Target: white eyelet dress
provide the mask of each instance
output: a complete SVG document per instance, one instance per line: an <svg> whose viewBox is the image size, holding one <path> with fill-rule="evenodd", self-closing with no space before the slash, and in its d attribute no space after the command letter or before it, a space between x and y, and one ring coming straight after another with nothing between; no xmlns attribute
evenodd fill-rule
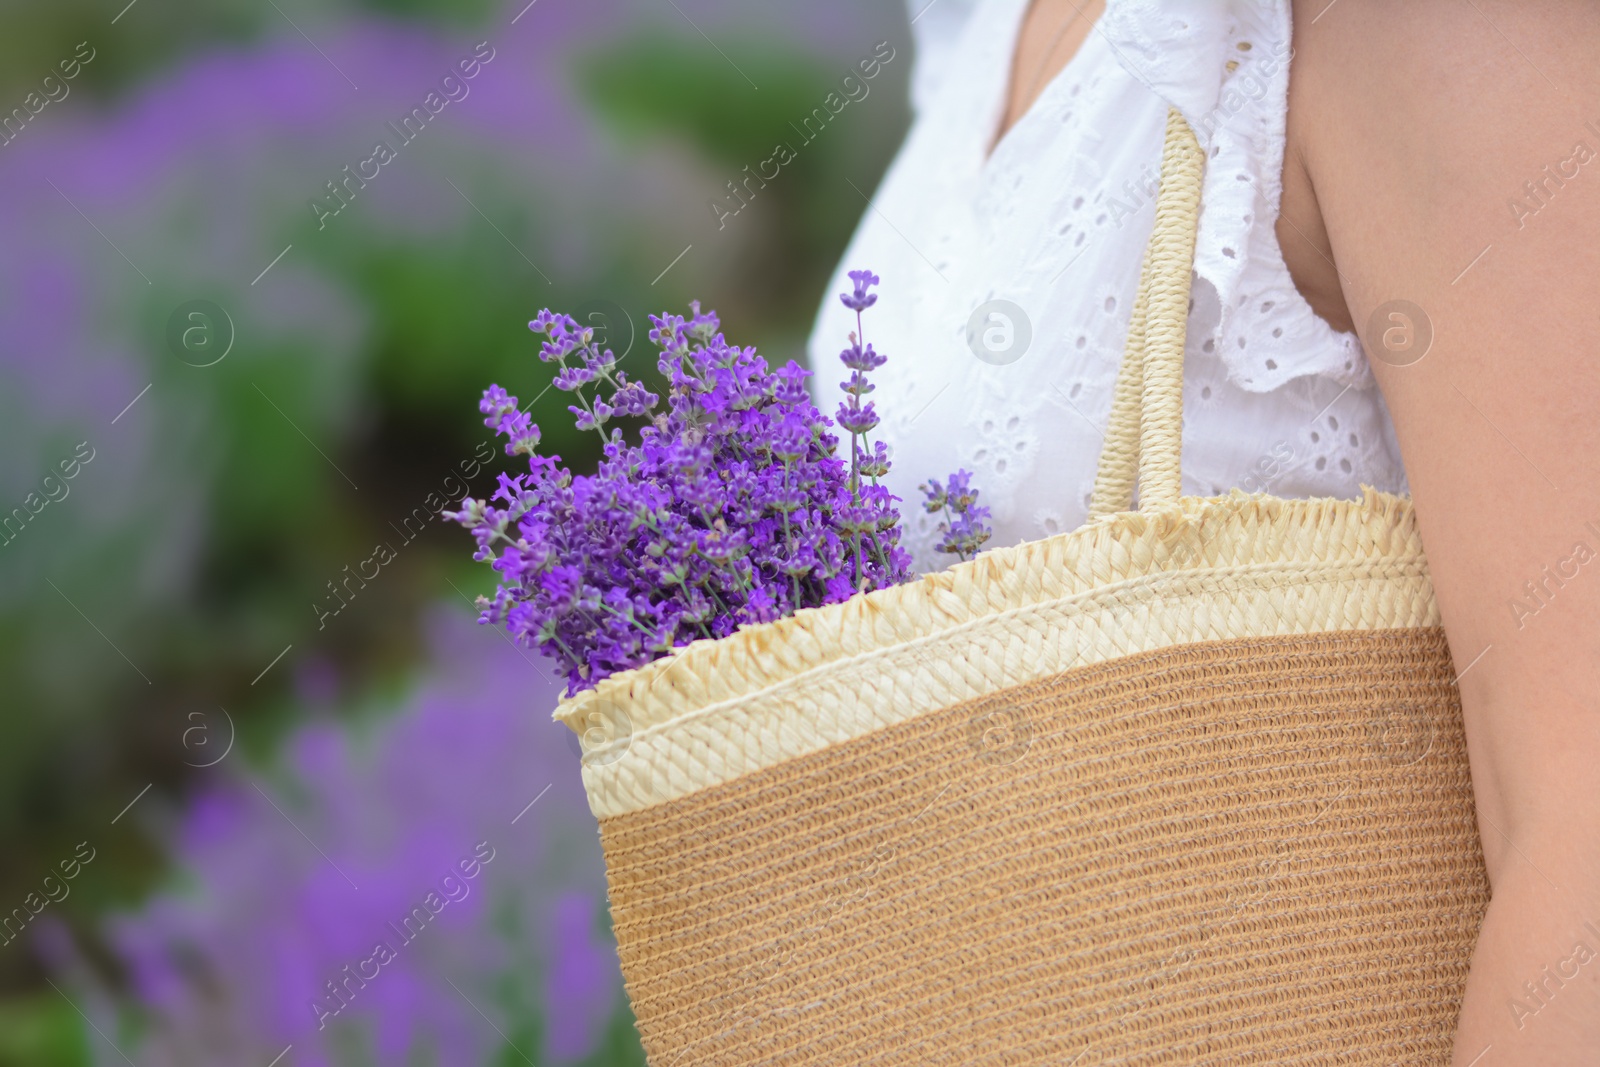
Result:
<svg viewBox="0 0 1600 1067"><path fill-rule="evenodd" d="M1407 491L1390 420L1356 335L1336 331L1314 313L1290 279L1275 233L1281 189L1291 36L1289 0L1113 0L1079 51L985 159L1005 109L1013 51L1028 0L910 0L917 50L912 76L913 127L865 212L823 302L809 344L813 396L831 415L847 373L837 359L856 320L834 295L852 288L845 271L869 267L881 277L878 303L863 314L864 335L889 362L873 374L880 436L892 449L891 491L901 497L907 544L920 571L936 570L955 560L935 550L938 518L922 509L919 483L965 467L992 514L995 548L1073 529L1085 521L1145 245L1150 235L1168 107L1180 107L1207 152L1186 354L1183 493L1216 496L1235 488L1290 497L1358 497L1362 486Z"/></svg>

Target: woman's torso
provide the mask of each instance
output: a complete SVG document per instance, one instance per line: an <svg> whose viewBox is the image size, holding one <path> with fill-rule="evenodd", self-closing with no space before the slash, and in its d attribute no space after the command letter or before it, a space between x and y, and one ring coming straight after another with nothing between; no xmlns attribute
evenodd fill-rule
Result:
<svg viewBox="0 0 1600 1067"><path fill-rule="evenodd" d="M1183 491L1212 496L1236 487L1284 496L1357 496L1363 483L1394 492L1406 490L1391 425L1355 335L1337 331L1315 315L1289 276L1275 232L1281 184L1290 38L1289 2L1115 0L1075 55L996 144L1012 81L1011 62L1028 0L910 0L917 10L912 129L863 216L819 314L810 344L814 392L825 411L836 406L844 373L836 357L856 323L831 294L849 288L845 270L869 267L882 277L881 299L864 317L865 337L890 359L875 375L880 436L894 449L889 488L903 499L907 543L922 571L948 564L934 549L936 519L921 510L918 483L965 467L992 511L996 546L1072 530L1084 521L1153 207L1168 103L1181 107L1208 149L1186 361Z"/></svg>

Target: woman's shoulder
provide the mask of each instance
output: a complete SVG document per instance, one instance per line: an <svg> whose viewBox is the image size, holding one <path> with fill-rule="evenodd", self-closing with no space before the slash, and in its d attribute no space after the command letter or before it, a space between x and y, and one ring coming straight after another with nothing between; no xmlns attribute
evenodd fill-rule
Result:
<svg viewBox="0 0 1600 1067"><path fill-rule="evenodd" d="M1283 242L1302 288L1321 286L1348 303L1349 321L1364 330L1367 311L1394 298L1396 281L1412 301L1441 274L1444 293L1460 293L1468 270L1504 269L1495 259L1525 254L1540 240L1565 240L1600 227L1600 199L1563 193L1600 152L1600 111L1584 105L1600 94L1600 8L1578 3L1523 5L1501 0L1481 0L1464 8L1453 0L1415 0L1401 6L1372 0L1294 0L1293 57L1282 213L1305 237ZM1534 233L1547 214L1561 216L1560 233ZM1558 199L1565 200L1559 212L1545 212Z"/></svg>

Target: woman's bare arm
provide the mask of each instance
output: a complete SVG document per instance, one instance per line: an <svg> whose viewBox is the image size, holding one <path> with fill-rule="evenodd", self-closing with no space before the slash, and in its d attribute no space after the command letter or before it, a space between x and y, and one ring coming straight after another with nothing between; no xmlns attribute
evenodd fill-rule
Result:
<svg viewBox="0 0 1600 1067"><path fill-rule="evenodd" d="M1472 964L1453 1062L1458 1067L1593 1065L1600 1058L1600 8L1577 0L1532 4L1504 0L1298 1L1281 239L1298 283L1329 320L1353 322L1365 342L1395 423L1459 680L1479 817L1493 897ZM1420 361L1404 365L1427 330L1432 346Z"/></svg>

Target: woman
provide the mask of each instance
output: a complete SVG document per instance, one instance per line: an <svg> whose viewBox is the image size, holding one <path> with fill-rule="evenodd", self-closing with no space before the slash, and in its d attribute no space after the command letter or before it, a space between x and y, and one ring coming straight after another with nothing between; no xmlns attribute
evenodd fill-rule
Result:
<svg viewBox="0 0 1600 1067"><path fill-rule="evenodd" d="M1361 484L1413 494L1459 683L1486 867L1493 891L1471 966L1456 1036L1454 1064L1593 1064L1600 1039L1600 831L1600 577L1600 427L1593 302L1600 289L1600 177L1587 175L1600 143L1600 11L1581 3L1175 0L913 0L915 126L868 208L843 264L874 264L887 291L868 338L891 357L877 390L900 474L967 467L993 511L997 545L1044 537L1083 523L1153 208L1166 112L1180 107L1207 151L1186 359L1183 491L1208 496L1236 487L1283 496L1358 496ZM852 323L835 302L820 312L810 354L823 367ZM937 567L928 520L912 518L908 542L924 570ZM891 475L891 488L908 502L920 494Z"/></svg>

